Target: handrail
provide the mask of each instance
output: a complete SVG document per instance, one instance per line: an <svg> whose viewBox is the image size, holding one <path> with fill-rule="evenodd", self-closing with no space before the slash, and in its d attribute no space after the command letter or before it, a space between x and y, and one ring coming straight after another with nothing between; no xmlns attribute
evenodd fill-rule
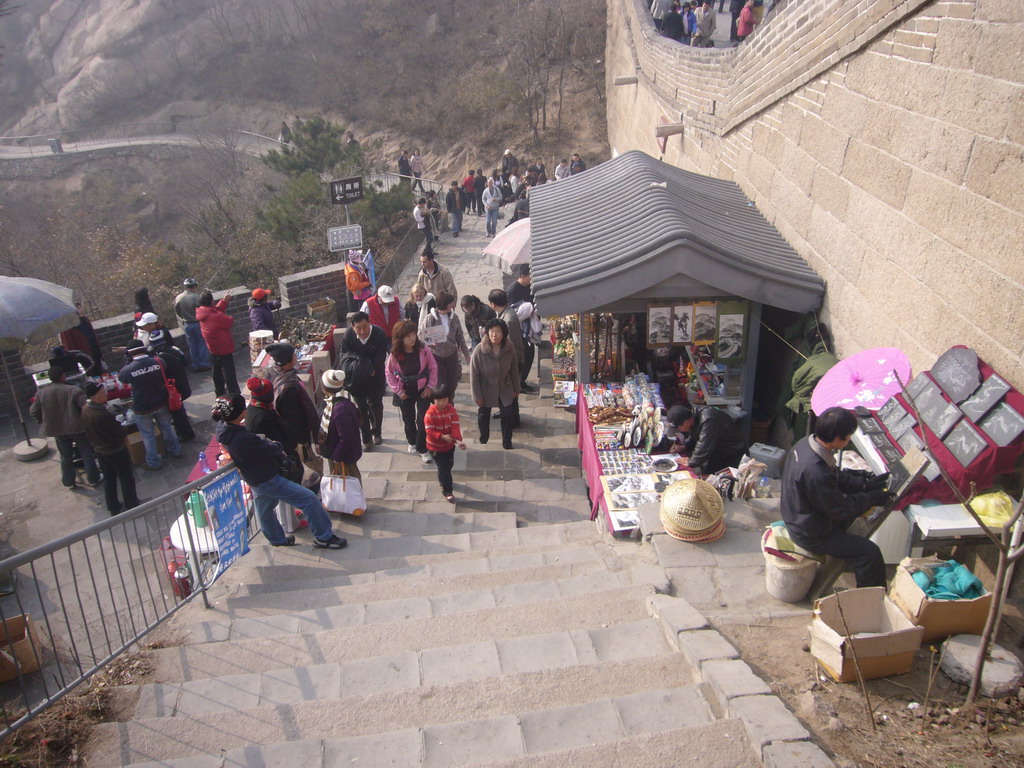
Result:
<svg viewBox="0 0 1024 768"><path fill-rule="evenodd" d="M190 494L236 470L230 463L138 507L0 561L0 578L8 579L14 592L0 599L0 623L8 636L0 641L0 672L7 674L24 712L12 712L10 696L0 706L0 740L41 712L137 643L200 593L208 608L206 589L216 576L216 548L201 545L185 504ZM250 501L246 511L248 540L260 532Z"/></svg>

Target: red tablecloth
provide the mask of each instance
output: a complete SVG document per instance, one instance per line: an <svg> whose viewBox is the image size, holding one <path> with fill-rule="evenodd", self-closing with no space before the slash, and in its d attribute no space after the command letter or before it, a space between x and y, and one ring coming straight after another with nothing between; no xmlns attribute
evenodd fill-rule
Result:
<svg viewBox="0 0 1024 768"><path fill-rule="evenodd" d="M593 427L589 420L585 397L581 387L577 387L576 428L578 435L578 446L581 453L581 466L585 481L588 485L590 497L592 503L591 520L595 519L599 509L604 512L607 521L607 503L604 497L604 488L600 479L603 474L603 468L598 455Z"/></svg>
<svg viewBox="0 0 1024 768"><path fill-rule="evenodd" d="M972 480L976 485L977 491L981 492L991 487L997 475L1012 472L1024 448L1024 435L1017 437L1009 446L999 447L979 428L978 432L986 441L986 447L965 469L938 437L926 426L919 424L912 430L926 441L928 450L947 472L965 497L970 497ZM931 482L918 482L909 493L900 500L899 509L923 499L931 499L946 503L956 503L959 499L940 476ZM1019 413L1024 413L1024 394L1011 387L1004 397L1006 403ZM979 357L978 362L982 382L996 371ZM907 408L905 398L900 394L895 397Z"/></svg>
<svg viewBox="0 0 1024 768"><path fill-rule="evenodd" d="M215 435L210 441L205 449L206 467L211 471L217 469L217 457L221 452L221 447ZM201 478L205 474L202 462L197 461L186 481L189 483Z"/></svg>

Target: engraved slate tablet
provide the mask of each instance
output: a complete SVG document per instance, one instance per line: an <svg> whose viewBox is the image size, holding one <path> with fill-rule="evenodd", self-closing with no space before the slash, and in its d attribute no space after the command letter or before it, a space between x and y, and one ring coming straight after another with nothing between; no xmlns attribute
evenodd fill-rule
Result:
<svg viewBox="0 0 1024 768"><path fill-rule="evenodd" d="M921 372L906 386L907 391L915 401L930 380L925 372Z"/></svg>
<svg viewBox="0 0 1024 768"><path fill-rule="evenodd" d="M948 405L939 388L935 383L929 382L924 388L916 403L922 419L927 426L933 430L941 415Z"/></svg>
<svg viewBox="0 0 1024 768"><path fill-rule="evenodd" d="M967 400L961 406L964 415L977 424L985 415L1010 389L1010 385L998 375L994 374L987 378L978 390Z"/></svg>
<svg viewBox="0 0 1024 768"><path fill-rule="evenodd" d="M983 451L987 444L984 438L968 420L961 420L943 441L944 444L957 459L964 468L968 467L975 458Z"/></svg>
<svg viewBox="0 0 1024 768"><path fill-rule="evenodd" d="M960 403L976 390L980 381L977 353L972 349L964 348L951 348L941 355L933 366L930 372L932 378L950 398L954 403Z"/></svg>
<svg viewBox="0 0 1024 768"><path fill-rule="evenodd" d="M954 425L961 417L961 411L954 403L949 403L946 407L939 415L934 425L930 425L935 433L939 438L943 438L947 435Z"/></svg>
<svg viewBox="0 0 1024 768"><path fill-rule="evenodd" d="M893 429L905 415L905 410L900 402L893 398L889 398L878 412L878 417L886 428L890 433Z"/></svg>
<svg viewBox="0 0 1024 768"><path fill-rule="evenodd" d="M1004 402L992 409L979 425L984 432L1000 447L1005 447L1015 440L1024 430L1024 417L1008 404Z"/></svg>

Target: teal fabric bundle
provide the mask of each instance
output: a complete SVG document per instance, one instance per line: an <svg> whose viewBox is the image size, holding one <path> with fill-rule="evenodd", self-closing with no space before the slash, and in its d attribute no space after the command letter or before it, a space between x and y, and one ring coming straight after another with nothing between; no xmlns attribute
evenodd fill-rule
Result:
<svg viewBox="0 0 1024 768"><path fill-rule="evenodd" d="M922 568L914 572L912 576L915 582L930 599L944 600L974 599L983 595L985 591L979 579L964 566L955 561L951 560L936 567L932 570Z"/></svg>

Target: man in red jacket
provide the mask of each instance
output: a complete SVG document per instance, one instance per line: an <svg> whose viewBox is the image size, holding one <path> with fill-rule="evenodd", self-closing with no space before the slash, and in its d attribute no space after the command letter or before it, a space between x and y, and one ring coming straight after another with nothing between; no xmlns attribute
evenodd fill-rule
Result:
<svg viewBox="0 0 1024 768"><path fill-rule="evenodd" d="M381 328L388 342L388 350L390 350L390 342L394 326L405 317L405 312L400 303L395 300L393 289L387 285L381 285L378 289L377 294L371 297L364 302L360 310L368 315L371 325Z"/></svg>
<svg viewBox="0 0 1024 768"><path fill-rule="evenodd" d="M213 368L213 378L216 396L221 397L228 393L240 393L240 388L236 378L233 356L235 346L232 334L234 319L226 313L230 300L230 292L215 304L211 291L203 291L200 296L199 305L196 310L196 318L200 325L203 338L209 350Z"/></svg>

